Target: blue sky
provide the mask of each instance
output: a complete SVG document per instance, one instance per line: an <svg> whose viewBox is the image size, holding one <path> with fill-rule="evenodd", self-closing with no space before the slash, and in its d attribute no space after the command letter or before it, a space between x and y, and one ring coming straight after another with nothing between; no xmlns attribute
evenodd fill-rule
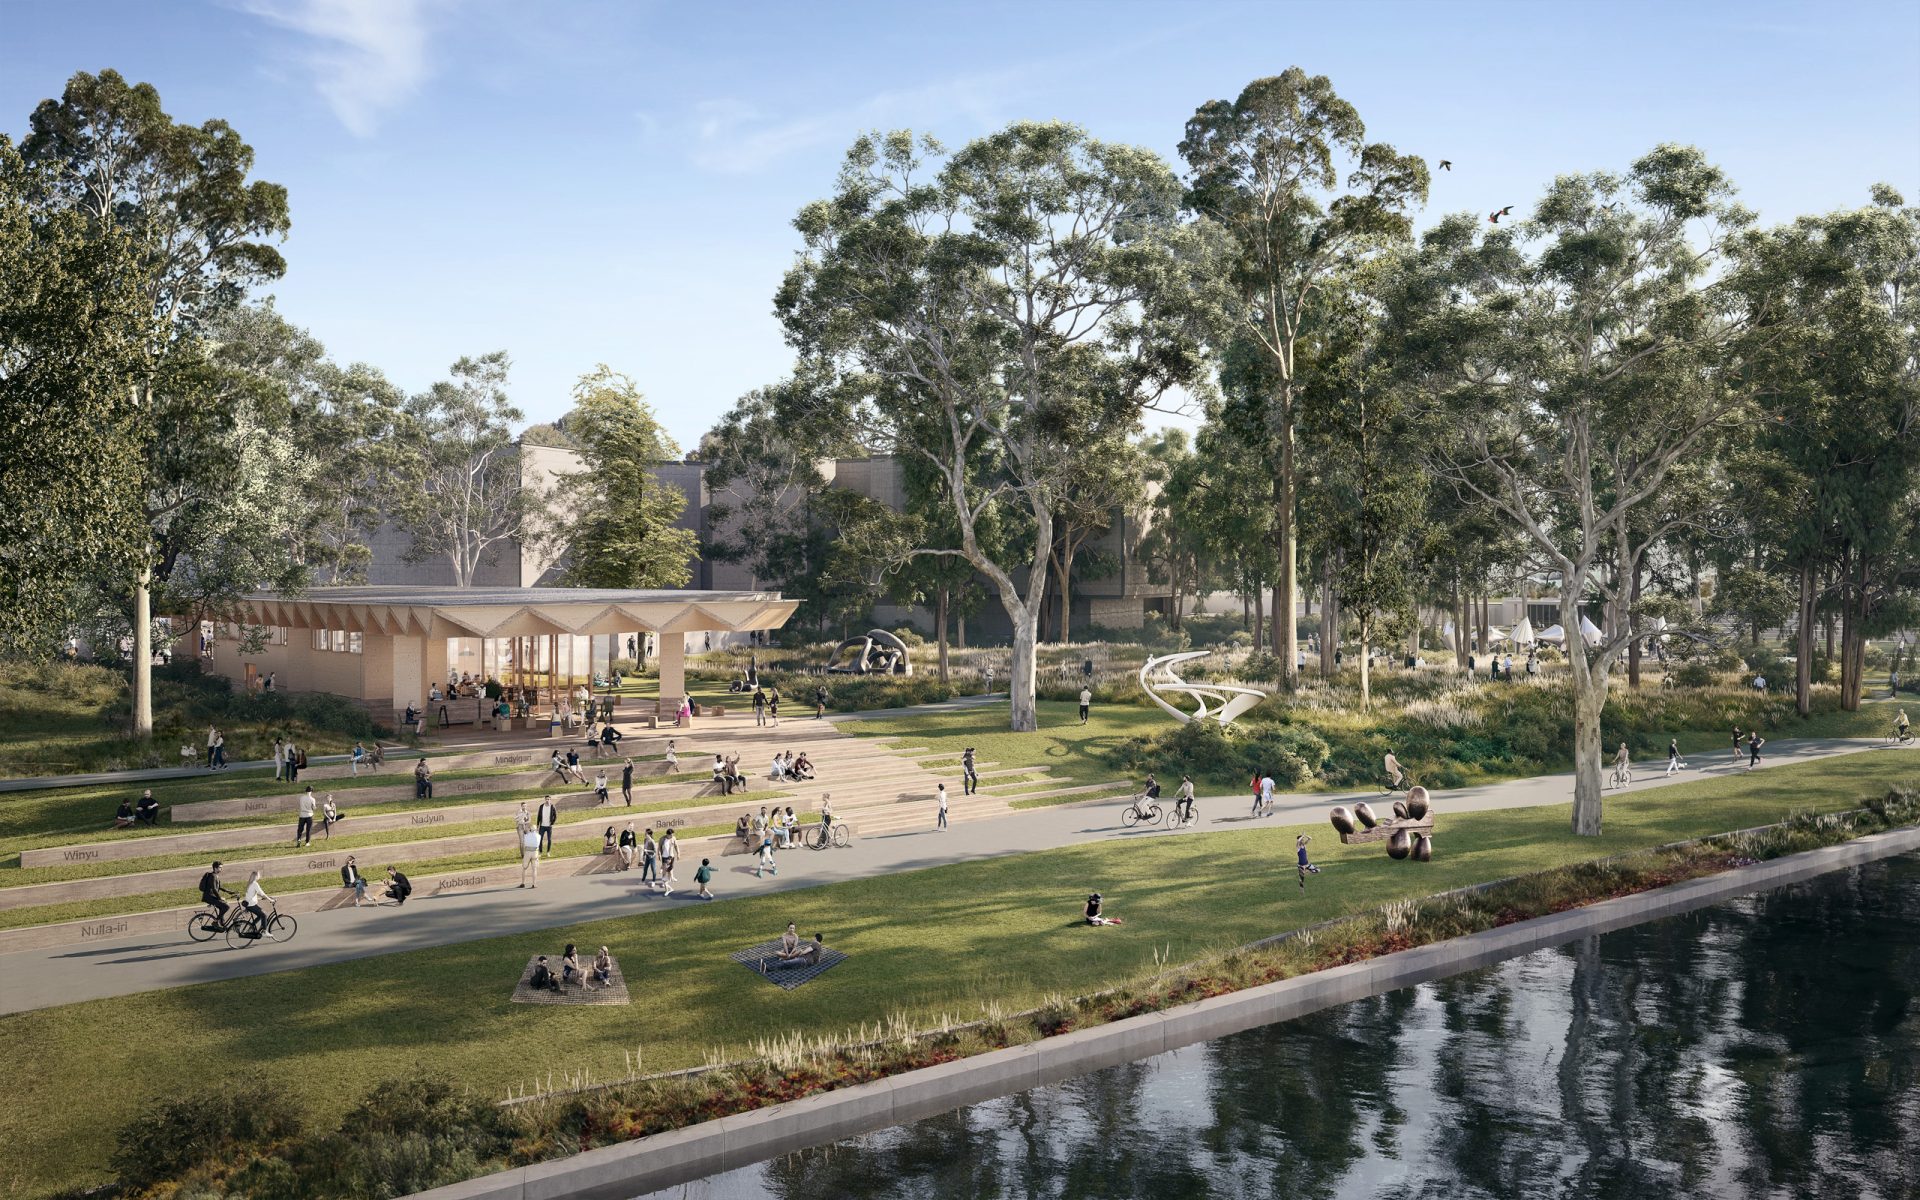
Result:
<svg viewBox="0 0 1920 1200"><path fill-rule="evenodd" d="M294 214L287 277L272 288L283 312L318 335L337 359L373 362L408 390L423 388L460 355L505 348L515 360L514 397L534 420L558 416L574 378L602 360L636 377L684 447L745 391L780 377L791 361L769 307L797 243L788 222L802 203L826 193L845 145L865 128L912 126L954 144L1018 118L1057 118L1170 155L1195 105L1295 64L1330 76L1378 139L1456 166L1437 176L1427 215L1528 204L1556 173L1620 167L1660 140L1697 143L1730 172L1746 202L1769 221L1860 203L1875 180L1920 196L1920 4L1207 3L801 4L516 3L503 0L0 1L0 130L19 137L33 106L78 70L114 69L156 86L176 120L229 119L257 149L258 176L288 185Z"/></svg>

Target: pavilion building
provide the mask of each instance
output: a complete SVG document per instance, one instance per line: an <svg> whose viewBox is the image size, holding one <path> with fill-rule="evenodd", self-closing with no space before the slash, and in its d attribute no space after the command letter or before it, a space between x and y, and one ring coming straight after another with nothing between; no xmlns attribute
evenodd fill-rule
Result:
<svg viewBox="0 0 1920 1200"><path fill-rule="evenodd" d="M535 687L542 697L593 677L653 635L659 682L658 712L672 716L686 694L684 664L689 639L699 648L709 636L778 629L800 604L772 592L733 591L575 589L544 587L359 587L320 587L293 596L259 592L238 602L214 639L206 669L250 690L271 673L276 690L333 694L355 700L385 722L411 705L425 707L431 686L464 675Z"/></svg>

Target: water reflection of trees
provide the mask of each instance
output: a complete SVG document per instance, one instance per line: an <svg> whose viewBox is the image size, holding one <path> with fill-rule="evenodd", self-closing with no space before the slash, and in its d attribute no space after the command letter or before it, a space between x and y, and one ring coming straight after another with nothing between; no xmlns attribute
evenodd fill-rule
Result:
<svg viewBox="0 0 1920 1200"><path fill-rule="evenodd" d="M1903 859L1808 886L1592 939L1440 983L1358 1002L1313 1017L1220 1040L1153 1063L1128 1065L766 1165L759 1183L782 1200L1021 1197L1075 1200L1116 1197L1566 1197L1572 1200L1834 1196L1866 1200L1920 1195L1920 858Z"/></svg>

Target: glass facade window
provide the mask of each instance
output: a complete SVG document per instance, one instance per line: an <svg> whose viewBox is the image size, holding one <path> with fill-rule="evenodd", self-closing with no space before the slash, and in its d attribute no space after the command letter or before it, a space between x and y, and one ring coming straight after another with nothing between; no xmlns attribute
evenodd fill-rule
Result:
<svg viewBox="0 0 1920 1200"><path fill-rule="evenodd" d="M347 648L347 632L343 630L331 630L332 650L336 652L345 652Z"/></svg>
<svg viewBox="0 0 1920 1200"><path fill-rule="evenodd" d="M312 633L312 639L313 649L317 651L328 651L330 644L327 630L321 629L314 629Z"/></svg>
<svg viewBox="0 0 1920 1200"><path fill-rule="evenodd" d="M347 648L350 653L357 654L363 653L364 643L364 635L360 632L349 632Z"/></svg>

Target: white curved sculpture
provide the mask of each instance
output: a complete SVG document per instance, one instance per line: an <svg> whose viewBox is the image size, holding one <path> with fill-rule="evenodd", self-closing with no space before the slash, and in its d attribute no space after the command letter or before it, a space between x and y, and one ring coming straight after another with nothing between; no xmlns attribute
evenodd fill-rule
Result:
<svg viewBox="0 0 1920 1200"><path fill-rule="evenodd" d="M1209 650L1183 652L1149 658L1140 670L1139 678L1146 696L1155 704L1184 724L1195 719L1210 719L1224 726L1265 699L1269 693L1258 689L1225 684L1192 685L1179 678L1172 669L1176 664L1208 656ZM1159 687L1193 696L1199 708L1190 715L1161 698ZM1217 707L1209 711L1207 700L1213 700ZM1150 678L1157 672L1162 678Z"/></svg>

